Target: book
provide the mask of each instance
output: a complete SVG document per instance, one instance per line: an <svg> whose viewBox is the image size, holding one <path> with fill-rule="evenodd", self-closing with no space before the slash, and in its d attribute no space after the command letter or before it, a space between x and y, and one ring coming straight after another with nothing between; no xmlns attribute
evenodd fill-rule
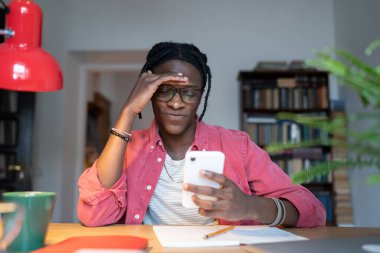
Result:
<svg viewBox="0 0 380 253"><path fill-rule="evenodd" d="M84 236L72 237L65 240L61 242L44 247L31 252L34 253L72 253L76 252L81 249L98 249L113 250L122 249L135 250L135 252L144 252L148 245L148 239L140 237L132 236L125 236L113 235L111 236L105 235L101 236Z"/></svg>
<svg viewBox="0 0 380 253"><path fill-rule="evenodd" d="M297 86L296 81L296 79L294 78L278 78L277 81L277 86L281 88L295 88Z"/></svg>
<svg viewBox="0 0 380 253"><path fill-rule="evenodd" d="M318 147L308 147L306 148L297 148L293 150L293 157L296 158L306 158L310 159L321 160L322 158L322 149Z"/></svg>
<svg viewBox="0 0 380 253"><path fill-rule="evenodd" d="M274 70L287 70L288 65L287 61L258 61L258 62L255 68L255 71L259 71Z"/></svg>
<svg viewBox="0 0 380 253"><path fill-rule="evenodd" d="M293 60L289 63L288 68L290 70L302 70L308 68L305 64L305 61L303 60Z"/></svg>
<svg viewBox="0 0 380 253"><path fill-rule="evenodd" d="M256 123L256 124L260 123L264 123L275 124L277 121L275 117L271 116L266 117L262 117L248 116L247 114L247 117L246 122L249 123Z"/></svg>
<svg viewBox="0 0 380 253"><path fill-rule="evenodd" d="M154 232L162 247L180 247L184 248L228 246L238 246L241 244L248 244L263 243L276 242L291 241L308 240L308 239L274 227L262 226L237 226L232 230L214 237L208 239L204 239L205 235L215 232L228 226L215 225L213 226L153 226Z"/></svg>

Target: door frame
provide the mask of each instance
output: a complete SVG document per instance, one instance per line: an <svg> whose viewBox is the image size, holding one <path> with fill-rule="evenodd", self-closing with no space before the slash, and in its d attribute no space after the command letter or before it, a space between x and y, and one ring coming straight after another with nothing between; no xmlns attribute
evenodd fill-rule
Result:
<svg viewBox="0 0 380 253"><path fill-rule="evenodd" d="M65 98L65 119L64 136L71 136L71 138L64 138L64 147L63 164L61 186L58 194L61 196L60 202L57 207L60 220L78 222L76 208L79 194L77 185L77 181L83 170L85 155L84 151L86 132L87 102L87 94L86 92L89 87L91 79L89 77L92 72L140 72L143 64L144 57L142 57L141 63L110 63L108 58L106 63L99 60L95 53L90 53L95 57L83 57L83 52L79 53L71 53L68 61L69 71L68 79L65 87L66 91ZM88 62L88 58L95 60ZM98 54L105 54L105 52L101 52ZM127 56L129 52L124 52ZM144 50L142 54L146 53Z"/></svg>

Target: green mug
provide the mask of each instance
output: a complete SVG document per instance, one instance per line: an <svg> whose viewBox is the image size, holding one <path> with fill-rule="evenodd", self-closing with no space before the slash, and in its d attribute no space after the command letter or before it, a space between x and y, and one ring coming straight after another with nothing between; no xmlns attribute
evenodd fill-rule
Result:
<svg viewBox="0 0 380 253"><path fill-rule="evenodd" d="M24 220L23 225L19 234L7 248L8 251L13 252L28 252L43 247L48 225L51 219L53 209L55 201L56 193L50 192L24 191L26 192L6 192L2 194L3 201L15 203L23 208L24 212ZM14 224L15 215L11 214L9 215L5 214L3 219L5 234L11 229L11 225L6 224Z"/></svg>

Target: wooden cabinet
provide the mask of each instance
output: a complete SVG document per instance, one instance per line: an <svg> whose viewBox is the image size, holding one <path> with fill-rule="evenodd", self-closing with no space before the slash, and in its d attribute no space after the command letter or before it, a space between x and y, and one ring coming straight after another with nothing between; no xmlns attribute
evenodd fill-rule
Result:
<svg viewBox="0 0 380 253"><path fill-rule="evenodd" d="M281 120L277 117L280 112L289 112L311 116L317 119L325 119L330 117L329 81L327 72L312 70L301 69L299 70L257 71L243 71L239 73L241 106L240 104L241 129L247 132L255 143L265 149L268 145L273 143L291 146L301 142L316 142L312 146L304 147L290 148L280 152L270 154L273 161L279 165L285 172L291 176L297 171L304 170L321 162L331 160L331 153L332 149L328 144L329 134L322 130L287 120ZM331 174L326 176L319 176L304 184L326 207L328 224L335 224L334 205L333 178Z"/></svg>
<svg viewBox="0 0 380 253"><path fill-rule="evenodd" d="M20 191L31 190L31 165L34 109L35 103L35 93L0 90L0 192L9 191Z"/></svg>

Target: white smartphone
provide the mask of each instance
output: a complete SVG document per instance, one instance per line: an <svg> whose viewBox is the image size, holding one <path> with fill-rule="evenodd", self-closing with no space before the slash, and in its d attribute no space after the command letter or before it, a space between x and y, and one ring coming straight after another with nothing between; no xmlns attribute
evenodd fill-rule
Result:
<svg viewBox="0 0 380 253"><path fill-rule="evenodd" d="M186 153L185 159L184 182L185 183L204 186L208 186L216 188L219 188L219 183L215 182L200 176L200 170L202 169L222 174L223 173L225 156L223 152L217 151L190 151ZM183 190L182 195L182 205L187 208L199 208L192 200L193 192ZM214 200L217 198L203 195L198 195L199 198L210 200Z"/></svg>

